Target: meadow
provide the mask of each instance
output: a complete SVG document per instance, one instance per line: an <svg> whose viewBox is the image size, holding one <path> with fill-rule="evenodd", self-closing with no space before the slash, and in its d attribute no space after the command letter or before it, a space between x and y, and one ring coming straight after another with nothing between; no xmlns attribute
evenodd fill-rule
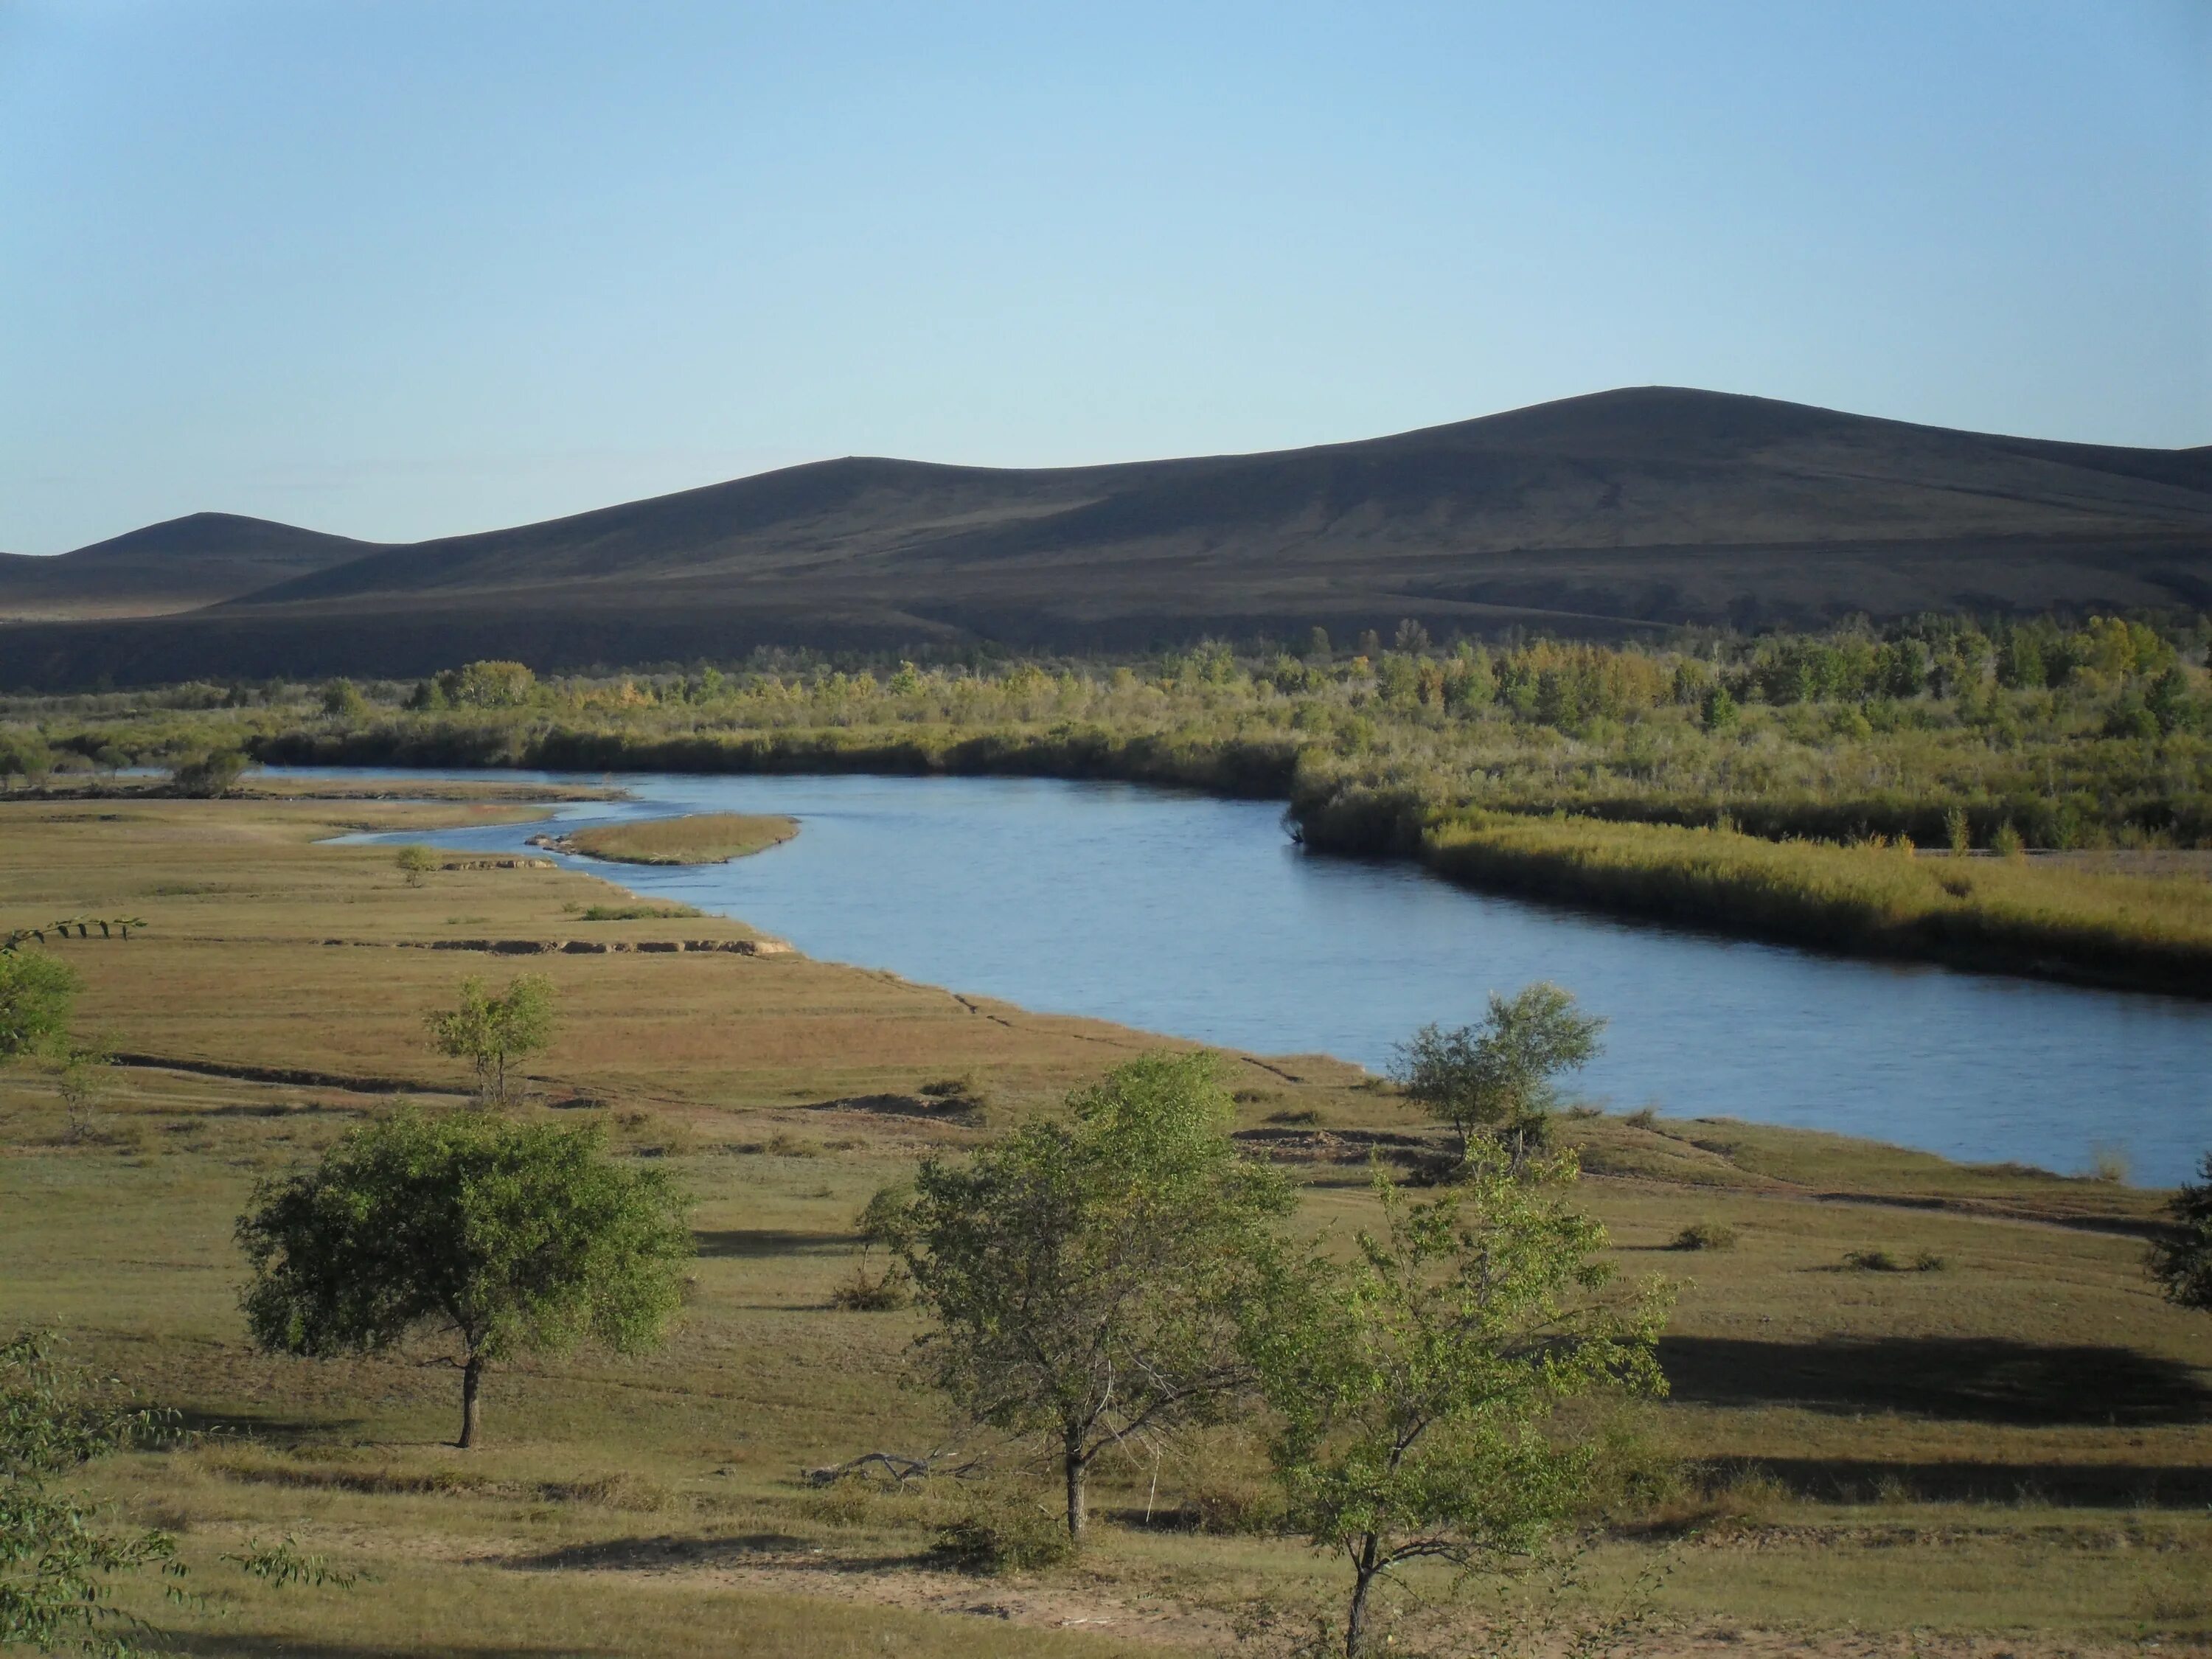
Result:
<svg viewBox="0 0 2212 1659"><path fill-rule="evenodd" d="M191 1442L94 1466L100 1490L136 1521L174 1530L207 1599L197 1610L138 1602L190 1651L231 1654L1112 1654L1237 1651L1240 1617L1328 1594L1337 1570L1270 1530L1268 1492L1250 1438L1220 1431L1103 1472L1097 1543L1072 1566L987 1579L949 1570L930 1554L952 1495L811 1484L805 1473L874 1450L988 1452L1010 1480L1044 1479L1018 1449L974 1440L903 1379L917 1315L836 1306L860 1261L855 1212L926 1151L960 1152L1165 1039L782 953L700 948L758 943L741 923L653 914L587 874L550 868L441 867L411 884L386 846L328 844L331 834L527 817L526 790L494 786L482 799L375 800L351 784L319 799L20 800L0 805L0 881L13 927L76 915L139 916L133 936L55 942L87 982L77 1024L116 1054L88 1104L33 1065L0 1071L0 1326L50 1325L133 1397L181 1411ZM2212 1637L2212 1321L2161 1303L2140 1264L2160 1194L2014 1166L1971 1167L1847 1139L1706 1119L1571 1114L1562 1122L1621 1267L1681 1282L1662 1352L1669 1398L1587 1425L1619 1476L1588 1517L1579 1588L1519 1593L1567 1613L1619 1604L1648 1571L1663 1577L1638 1651L2045 1653L2191 1650ZM459 1107L468 1075L425 1047L421 1019L465 975L527 969L553 981L562 1025L531 1073L528 1114L603 1123L620 1152L673 1170L695 1199L698 1256L678 1335L659 1356L517 1363L491 1378L482 1448L456 1452L453 1374L410 1357L321 1364L258 1355L245 1338L231 1227L258 1176L286 1169L402 1097ZM1435 1136L1393 1089L1324 1056L1229 1056L1242 1141L1295 1174L1303 1227L1339 1237L1370 1212L1369 1158L1416 1158ZM368 1578L352 1589L275 1590L225 1575L222 1555L286 1536ZM1687 1229L1729 1248L1677 1249Z"/></svg>

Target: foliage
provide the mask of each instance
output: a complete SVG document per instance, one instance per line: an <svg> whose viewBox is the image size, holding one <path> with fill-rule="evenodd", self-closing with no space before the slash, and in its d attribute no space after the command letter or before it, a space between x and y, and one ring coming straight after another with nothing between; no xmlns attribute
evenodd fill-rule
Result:
<svg viewBox="0 0 2212 1659"><path fill-rule="evenodd" d="M208 750L184 760L172 770L172 785L178 793L191 798L216 799L228 794L247 767L246 757L235 749L224 748Z"/></svg>
<svg viewBox="0 0 2212 1659"><path fill-rule="evenodd" d="M1553 983L1539 981L1509 998L1493 992L1483 1024L1444 1030L1431 1023L1398 1048L1394 1074L1409 1097L1456 1132L1463 1159L1474 1131L1486 1130L1523 1153L1545 1145L1549 1115L1557 1104L1556 1077L1580 1068L1597 1054L1604 1019L1579 1013L1571 994Z"/></svg>
<svg viewBox="0 0 2212 1659"><path fill-rule="evenodd" d="M1345 1652L1366 1650L1375 1587L1411 1561L1435 1559L1467 1570L1534 1551L1566 1520L1589 1485L1594 1450L1542 1432L1562 1402L1600 1390L1663 1391L1653 1351L1668 1293L1656 1280L1625 1300L1605 1297L1604 1229L1565 1201L1575 1170L1571 1157L1535 1160L1516 1176L1501 1152L1477 1144L1463 1183L1428 1203L1410 1204L1377 1169L1373 1183L1382 1229L1358 1235L1357 1257L1345 1268L1316 1261L1279 1279L1254 1320L1253 1349L1263 1391L1277 1422L1271 1453L1293 1524L1316 1547L1344 1554L1354 1577L1345 1626Z"/></svg>
<svg viewBox="0 0 2212 1659"><path fill-rule="evenodd" d="M255 1341L266 1350L320 1358L382 1351L422 1335L457 1349L465 1393L461 1446L475 1443L480 1380L486 1367L518 1352L558 1352L587 1340L623 1354L656 1346L680 1299L682 1264L693 1254L684 1205L664 1176L606 1158L599 1128L522 1125L471 1113L432 1115L405 1107L344 1137L314 1169L260 1182L235 1234L253 1270L240 1301Z"/></svg>
<svg viewBox="0 0 2212 1659"><path fill-rule="evenodd" d="M105 1406L95 1399L82 1372L60 1363L50 1337L25 1332L0 1345L0 1645L21 1644L45 1651L72 1650L121 1659L137 1651L133 1623L110 1602L116 1579L151 1567L173 1581L181 1576L173 1539L161 1531L119 1532L108 1529L100 1509L83 1495L56 1483L59 1476L97 1457L156 1440L167 1431L167 1420L155 1413Z"/></svg>
<svg viewBox="0 0 2212 1659"><path fill-rule="evenodd" d="M324 1555L301 1552L289 1534L275 1546L266 1546L251 1540L244 1552L224 1556L247 1575L278 1589L298 1587L353 1589L362 1575L333 1568Z"/></svg>
<svg viewBox="0 0 2212 1659"><path fill-rule="evenodd" d="M40 950L19 949L0 954L0 1063L16 1057L48 1052L62 1041L82 982L71 965Z"/></svg>
<svg viewBox="0 0 2212 1659"><path fill-rule="evenodd" d="M438 868L438 860L429 848L416 843L400 847L396 853L394 862L409 886L422 886L428 874Z"/></svg>
<svg viewBox="0 0 2212 1659"><path fill-rule="evenodd" d="M338 678L325 683L321 694L321 711L325 717L340 721L350 721L366 717L370 712L370 705L357 686L349 679Z"/></svg>
<svg viewBox="0 0 2212 1659"><path fill-rule="evenodd" d="M1736 1229L1724 1223L1699 1221L1686 1225L1679 1231L1672 1242L1671 1249L1686 1251L1721 1250L1734 1249L1740 1240Z"/></svg>
<svg viewBox="0 0 2212 1659"><path fill-rule="evenodd" d="M430 1011L424 1018L433 1048L442 1055L469 1060L476 1072L480 1097L489 1103L504 1103L509 1097L508 1066L550 1046L556 1024L552 981L543 975L526 975L514 979L502 994L490 994L481 978L472 975L461 981L459 1002L453 1008Z"/></svg>
<svg viewBox="0 0 2212 1659"><path fill-rule="evenodd" d="M2169 1204L2170 1231L2152 1244L2149 1259L2150 1270L2169 1300L2179 1306L2212 1312L2212 1152L2201 1161L2202 1182L2180 1185Z"/></svg>
<svg viewBox="0 0 2212 1659"><path fill-rule="evenodd" d="M1103 1451L1215 1415L1249 1379L1235 1316L1273 1255L1273 1223L1292 1206L1289 1188L1272 1169L1239 1158L1228 1134L1232 1109L1210 1055L1151 1055L1124 1065L1069 1100L1070 1123L1035 1119L961 1165L926 1159L894 1238L922 1303L937 1322L921 1345L927 1375L979 1424L1049 1439L1062 1465L1069 1535L1079 1539L1085 1525L1087 1474Z"/></svg>
<svg viewBox="0 0 2212 1659"><path fill-rule="evenodd" d="M978 1482L963 1491L958 1512L936 1530L935 1554L946 1565L973 1573L991 1575L1030 1571L1060 1564L1073 1554L1073 1540L1060 1518L1025 1492L1002 1484Z"/></svg>

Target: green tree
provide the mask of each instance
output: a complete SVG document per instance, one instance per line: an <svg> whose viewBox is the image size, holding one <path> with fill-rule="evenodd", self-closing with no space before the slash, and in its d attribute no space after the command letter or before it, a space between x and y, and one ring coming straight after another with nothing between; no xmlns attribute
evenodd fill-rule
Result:
<svg viewBox="0 0 2212 1659"><path fill-rule="evenodd" d="M429 848L417 844L409 844L398 848L395 857L395 864L409 886L416 887L422 885L428 874L437 868L437 860Z"/></svg>
<svg viewBox="0 0 2212 1659"><path fill-rule="evenodd" d="M2170 1231L2152 1244L2149 1259L2150 1270L2171 1301L2179 1306L2212 1312L2212 1152L2206 1153L2200 1164L2202 1184L2182 1184L2169 1203Z"/></svg>
<svg viewBox="0 0 2212 1659"><path fill-rule="evenodd" d="M246 757L236 750L222 749L205 752L188 758L172 770L172 785L180 795L199 799L217 799L229 793L247 766Z"/></svg>
<svg viewBox="0 0 2212 1659"><path fill-rule="evenodd" d="M1484 1024L1446 1030L1431 1023L1398 1048L1393 1074L1408 1096L1456 1132L1463 1160L1475 1131L1487 1131L1519 1152L1543 1146L1557 1097L1556 1077L1581 1068L1598 1054L1604 1018L1581 1014L1571 994L1554 984L1540 981L1509 998L1492 993Z"/></svg>
<svg viewBox="0 0 2212 1659"><path fill-rule="evenodd" d="M51 1050L62 1041L82 983L77 973L66 963L40 950L21 948L0 952L0 1061Z"/></svg>
<svg viewBox="0 0 2212 1659"><path fill-rule="evenodd" d="M491 1103L505 1103L509 1097L508 1066L550 1047L555 1033L556 1021L552 982L542 974L517 977L500 995L490 994L481 978L472 975L461 981L459 1003L453 1008L432 1011L424 1017L433 1048L441 1054L470 1061L476 1072L481 1099Z"/></svg>
<svg viewBox="0 0 2212 1659"><path fill-rule="evenodd" d="M24 1332L0 1345L0 1645L23 1644L44 1652L72 1650L121 1659L137 1651L132 1621L109 1603L115 1580L150 1567L179 1577L173 1540L162 1531L111 1531L102 1510L90 1498L60 1483L62 1476L95 1458L161 1438L167 1421L155 1413L105 1406L93 1394L82 1370L62 1364L50 1337Z"/></svg>
<svg viewBox="0 0 2212 1659"><path fill-rule="evenodd" d="M1431 1202L1411 1205L1377 1168L1373 1188L1382 1213L1379 1232L1361 1232L1348 1267L1309 1262L1255 1301L1250 1349L1274 1423L1269 1450L1292 1524L1317 1548L1342 1554L1352 1571L1342 1650L1354 1659L1370 1650L1376 1588L1411 1561L1439 1560L1468 1571L1533 1551L1561 1527L1590 1488L1593 1449L1547 1428L1562 1402L1602 1390L1664 1392L1653 1351L1668 1292L1655 1279L1628 1297L1608 1296L1603 1227L1568 1206L1563 1190L1575 1177L1571 1157L1545 1160L1517 1176L1495 1149L1480 1151L1464 1183Z"/></svg>
<svg viewBox="0 0 2212 1659"><path fill-rule="evenodd" d="M1273 1222L1292 1206L1289 1187L1273 1170L1240 1158L1229 1136L1231 1107L1208 1055L1150 1055L1122 1066L1069 1100L1071 1122L1033 1120L962 1165L925 1160L904 1224L887 1229L936 1325L921 1344L927 1374L979 1423L1008 1432L1047 1437L1060 1460L1070 1538L1085 1532L1087 1474L1106 1449L1209 1418L1249 1383L1236 1315L1273 1255Z"/></svg>
<svg viewBox="0 0 2212 1659"><path fill-rule="evenodd" d="M351 680L341 678L327 682L321 691L321 708L325 715L336 720L350 721L364 718L371 712L368 701Z"/></svg>
<svg viewBox="0 0 2212 1659"><path fill-rule="evenodd" d="M429 1115L410 1106L344 1137L315 1168L260 1183L235 1232L253 1272L240 1299L254 1340L265 1350L314 1357L384 1351L413 1337L441 1340L462 1373L462 1448L477 1438L481 1382L489 1366L519 1352L560 1352L587 1340L626 1355L657 1346L680 1301L683 1266L693 1255L685 1206L663 1173L622 1164L605 1156L599 1128L524 1125L470 1113Z"/></svg>

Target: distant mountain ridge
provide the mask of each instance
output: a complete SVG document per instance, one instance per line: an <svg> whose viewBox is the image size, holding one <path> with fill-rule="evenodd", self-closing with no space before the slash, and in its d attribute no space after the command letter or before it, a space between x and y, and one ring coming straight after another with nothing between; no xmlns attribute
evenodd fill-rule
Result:
<svg viewBox="0 0 2212 1659"><path fill-rule="evenodd" d="M2212 449L2130 449L1964 433L1729 394L1649 386L1600 393L1392 436L1291 451L1044 470L1000 470L859 457L821 462L511 529L395 546L361 543L258 520L195 514L50 560L0 559L0 616L26 617L27 566L61 567L105 610L104 642L65 623L0 627L0 684L168 678L212 672L413 674L471 655L514 655L545 669L736 655L760 642L895 647L988 637L1021 646L1125 647L1200 634L1389 628L1400 616L1474 633L1511 624L1610 634L1658 623L1821 621L1843 613L2212 604Z"/></svg>

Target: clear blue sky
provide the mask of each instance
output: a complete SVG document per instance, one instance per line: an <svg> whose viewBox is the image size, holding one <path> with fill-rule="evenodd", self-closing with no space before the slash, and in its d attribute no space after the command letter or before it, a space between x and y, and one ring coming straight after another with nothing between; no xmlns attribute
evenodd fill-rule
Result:
<svg viewBox="0 0 2212 1659"><path fill-rule="evenodd" d="M1755 0L1754 3L1268 4L561 3L559 0L0 0L0 550L51 552L201 507L252 514L380 539L510 524L842 453L1028 465L1285 446L1374 435L1617 385L1665 381L1757 393L1931 422L2123 444L2212 443L2212 3L2205 0Z"/></svg>

